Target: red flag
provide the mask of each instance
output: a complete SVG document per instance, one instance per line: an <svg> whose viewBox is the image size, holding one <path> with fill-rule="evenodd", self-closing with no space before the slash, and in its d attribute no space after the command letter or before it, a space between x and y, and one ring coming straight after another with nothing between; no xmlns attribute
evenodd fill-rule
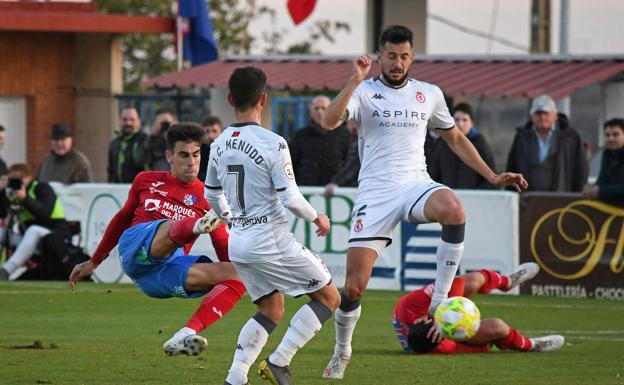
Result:
<svg viewBox="0 0 624 385"><path fill-rule="evenodd" d="M307 18L308 18L313 11L316 4L316 0L287 0L287 7L295 25L297 25L302 22Z"/></svg>

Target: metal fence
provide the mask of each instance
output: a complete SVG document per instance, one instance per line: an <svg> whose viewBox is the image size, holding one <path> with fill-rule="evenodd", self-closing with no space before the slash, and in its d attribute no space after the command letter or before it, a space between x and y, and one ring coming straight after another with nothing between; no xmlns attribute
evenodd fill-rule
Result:
<svg viewBox="0 0 624 385"><path fill-rule="evenodd" d="M272 111L273 121L272 128L273 132L278 134L288 139L292 136L295 130L305 127L307 125L309 117L308 110L308 106L314 96L276 96L272 98Z"/></svg>
<svg viewBox="0 0 624 385"><path fill-rule="evenodd" d="M176 116L179 121L187 121L200 122L202 118L210 114L210 97L208 94L192 95L186 95L179 93L168 93L164 94L129 94L117 95L119 114L124 107L134 107L136 108L143 123L148 124L153 121L158 110L164 108L171 110Z"/></svg>

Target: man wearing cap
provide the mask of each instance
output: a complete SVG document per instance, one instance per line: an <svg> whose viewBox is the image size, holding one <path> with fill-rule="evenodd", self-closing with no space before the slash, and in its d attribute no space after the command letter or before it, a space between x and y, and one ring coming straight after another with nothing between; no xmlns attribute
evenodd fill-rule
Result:
<svg viewBox="0 0 624 385"><path fill-rule="evenodd" d="M558 114L554 100L549 95L540 95L532 101L530 112L531 120L522 127L518 127L508 158L507 169L511 172L522 173L528 181L530 191L580 192L587 181L588 171L588 164L582 140L578 132L570 126L567 117L563 114Z"/></svg>
<svg viewBox="0 0 624 385"><path fill-rule="evenodd" d="M52 127L52 133L50 138L51 144L51 151L43 160L38 169L37 175L36 179L43 182L49 182L53 181L68 184L80 182L92 182L92 174L89 161L86 156L77 150L73 149L73 139L68 125L56 123Z"/></svg>

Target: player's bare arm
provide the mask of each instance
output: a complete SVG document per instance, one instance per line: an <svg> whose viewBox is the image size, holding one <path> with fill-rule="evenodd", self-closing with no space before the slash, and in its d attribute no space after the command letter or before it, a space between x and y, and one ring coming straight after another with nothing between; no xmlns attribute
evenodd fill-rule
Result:
<svg viewBox="0 0 624 385"><path fill-rule="evenodd" d="M353 73L346 84L338 95L330 104L327 109L326 114L321 123L325 129L332 130L341 125L347 118L346 112L349 101L355 90L368 74L372 65L372 58L367 54L363 54L353 61Z"/></svg>
<svg viewBox="0 0 624 385"><path fill-rule="evenodd" d="M521 174L507 172L500 174L496 174L483 160L474 146L466 136L458 129L455 127L449 130L437 130L438 134L448 145L455 154L465 163L481 175L492 184L499 187L513 186L518 192L528 187L528 183Z"/></svg>
<svg viewBox="0 0 624 385"><path fill-rule="evenodd" d="M328 216L324 214L321 214L317 216L317 217L313 222L317 227L316 231L316 235L320 237L324 237L325 236L329 233L331 225L330 220Z"/></svg>

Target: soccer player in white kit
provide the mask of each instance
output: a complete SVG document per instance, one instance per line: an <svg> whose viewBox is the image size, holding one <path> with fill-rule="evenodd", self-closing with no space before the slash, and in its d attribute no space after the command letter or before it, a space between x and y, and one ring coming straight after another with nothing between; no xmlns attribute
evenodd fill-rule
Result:
<svg viewBox="0 0 624 385"><path fill-rule="evenodd" d="M236 123L227 128L212 144L206 180L206 197L217 214L231 223L229 250L229 256L259 311L244 326L240 332L233 360L225 384L237 385L246 384L249 369L260 353L268 338L284 315L284 293L296 297L306 294L312 299L300 308L291 319L289 328L276 350L260 364L258 374L274 385L291 385L288 366L295 353L309 341L338 307L340 296L323 261L314 253L297 242L291 232L284 206L300 218L313 222L317 227L316 234L324 237L330 230L330 221L326 215L317 213L299 192L294 176L288 146L283 138L260 126L261 113L267 99L265 91L266 76L260 69L252 67L237 68L230 77L228 101L234 108Z"/></svg>
<svg viewBox="0 0 624 385"><path fill-rule="evenodd" d="M333 356L323 374L324 378L342 378L351 357L351 342L354 329L361 312L360 302L370 277L374 262L383 249L391 243L393 230L400 221L415 223L439 222L442 226L442 237L437 249L437 264L435 285L430 312L446 298L463 252L464 228L464 211L456 195L447 187L432 180L427 172L424 153L424 144L427 127L432 127L457 155L468 165L496 186L528 187L521 174L505 173L497 175L487 165L470 142L455 126L440 89L435 85L408 78L408 72L414 57L411 30L402 26L389 26L380 36L378 56L381 75L364 81L372 65L372 58L365 54L355 59L352 75L342 90L328 108L322 124L325 129L334 129L347 119L354 120L358 128L358 143L361 165L357 195L354 205L347 256L345 286L341 294L341 304L335 314L336 342Z"/></svg>

